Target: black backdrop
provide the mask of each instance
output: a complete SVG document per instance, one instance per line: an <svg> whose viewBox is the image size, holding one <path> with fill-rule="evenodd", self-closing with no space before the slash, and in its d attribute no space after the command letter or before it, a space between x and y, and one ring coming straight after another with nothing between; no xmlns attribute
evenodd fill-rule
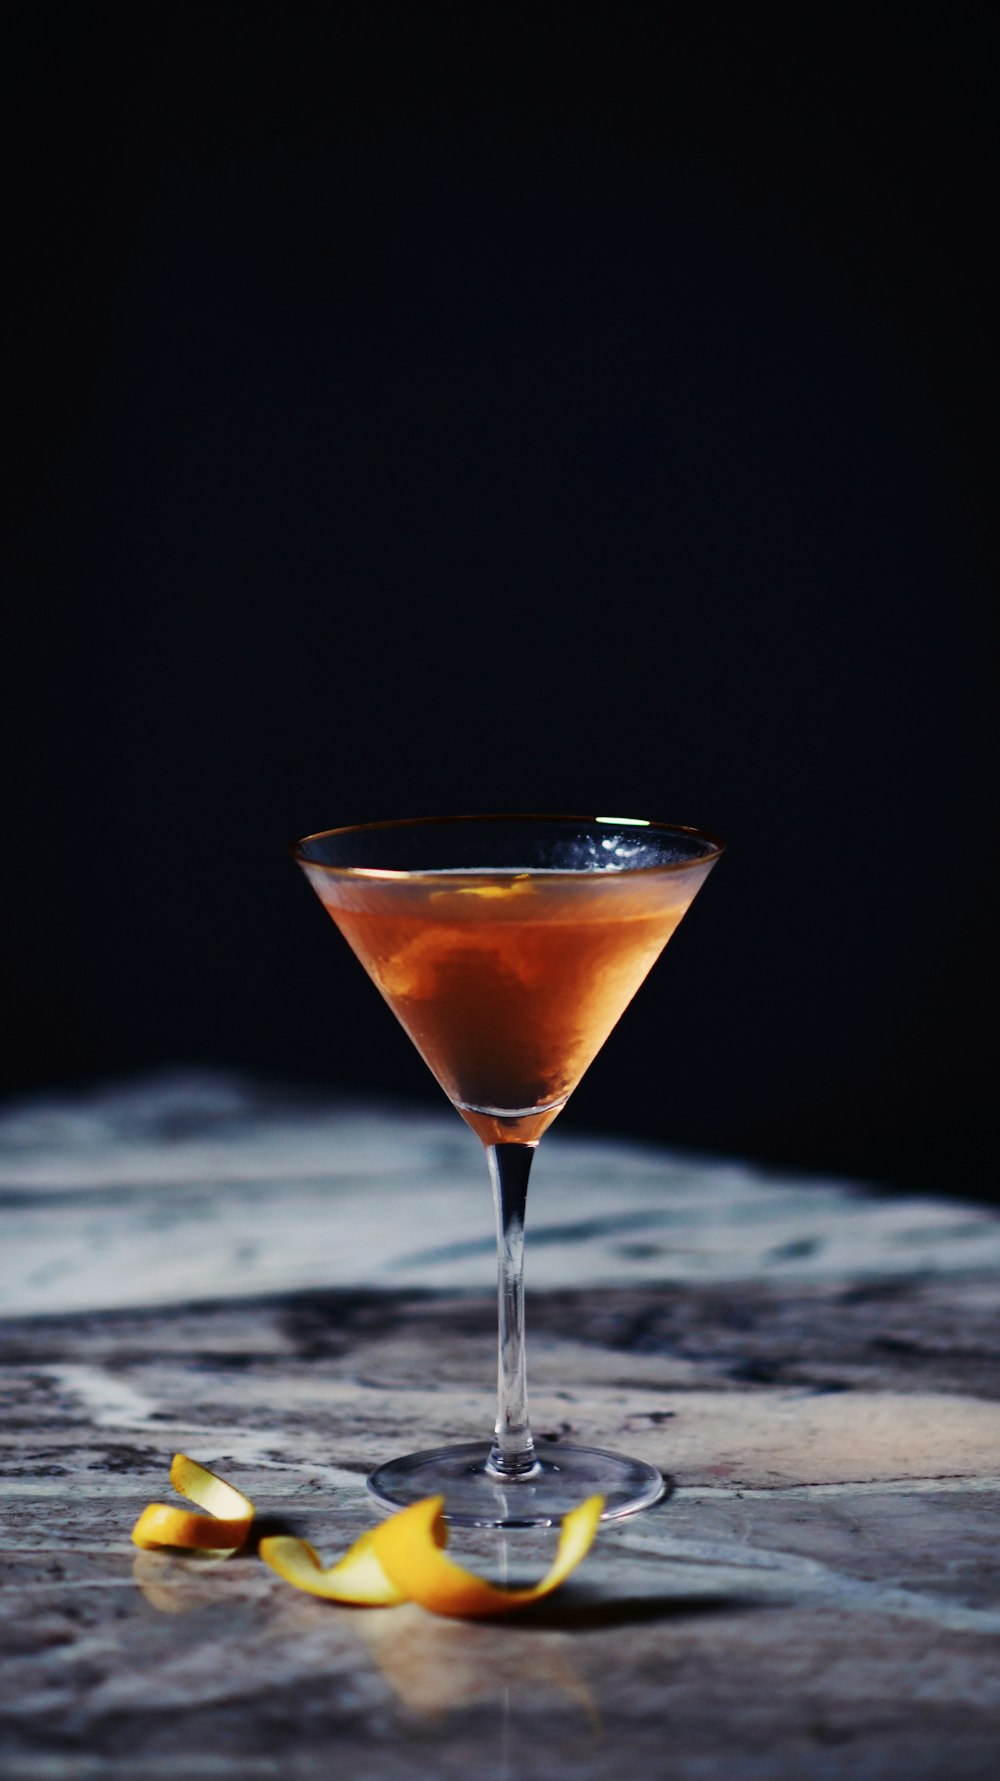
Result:
<svg viewBox="0 0 1000 1781"><path fill-rule="evenodd" d="M6 16L12 199L14 534L5 678L7 966L3 1088L9 1096L174 1062L232 1065L333 1090L390 1091L437 1106L438 1092L287 859L295 834L346 821L462 810L608 810L703 824L725 835L730 851L562 1122L918 1187L991 1192L983 1018L992 902L986 762L994 477L996 90L992 8L801 13L795 31L765 12L627 5L374 5L25 7Z"/></svg>

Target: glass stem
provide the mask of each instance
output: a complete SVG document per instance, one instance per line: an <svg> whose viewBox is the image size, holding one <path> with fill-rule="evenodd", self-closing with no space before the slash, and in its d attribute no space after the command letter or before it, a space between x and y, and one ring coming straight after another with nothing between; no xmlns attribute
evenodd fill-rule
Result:
<svg viewBox="0 0 1000 1781"><path fill-rule="evenodd" d="M527 1402L523 1285L524 1226L528 1181L536 1144L510 1142L488 1147L487 1151L497 1222L498 1262L498 1410L494 1439L486 1469L504 1478L524 1477L534 1471L538 1464L529 1425Z"/></svg>

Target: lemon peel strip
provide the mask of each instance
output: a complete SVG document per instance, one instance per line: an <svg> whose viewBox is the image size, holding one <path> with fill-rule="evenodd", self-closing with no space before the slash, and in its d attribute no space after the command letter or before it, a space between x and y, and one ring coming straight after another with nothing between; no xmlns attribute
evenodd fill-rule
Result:
<svg viewBox="0 0 1000 1781"><path fill-rule="evenodd" d="M315 1548L307 1541L289 1536L271 1536L260 1541L259 1554L263 1561L283 1579L297 1588L313 1595L346 1604L372 1607L397 1605L407 1598L388 1578L373 1549L376 1530L370 1530L360 1537L341 1560L329 1568L324 1568Z"/></svg>
<svg viewBox="0 0 1000 1781"><path fill-rule="evenodd" d="M371 1535L374 1551L387 1577L409 1599L439 1615L458 1618L495 1616L519 1609L553 1592L582 1561L593 1541L604 1504L602 1496L592 1496L563 1518L556 1556L548 1572L530 1589L508 1589L497 1587L454 1564L443 1551L448 1536L443 1515L443 1497L423 1499L387 1520Z"/></svg>
<svg viewBox="0 0 1000 1781"><path fill-rule="evenodd" d="M237 1550L245 1544L253 1521L254 1506L250 1499L232 1485L185 1455L176 1454L171 1466L170 1480L177 1492L210 1513L202 1515L160 1503L149 1504L141 1514L132 1531L133 1544L144 1550L170 1546L201 1550Z"/></svg>

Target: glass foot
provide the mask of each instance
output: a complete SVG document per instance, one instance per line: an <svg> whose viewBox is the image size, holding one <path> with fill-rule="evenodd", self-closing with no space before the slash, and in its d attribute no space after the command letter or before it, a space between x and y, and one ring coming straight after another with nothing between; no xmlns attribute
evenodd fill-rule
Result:
<svg viewBox="0 0 1000 1781"><path fill-rule="evenodd" d="M369 1493L385 1508L393 1511L429 1496L444 1496L446 1520L457 1526L522 1528L553 1525L588 1497L600 1493L606 1500L601 1520L617 1519L646 1509L670 1492L661 1473L646 1463L600 1449L537 1443L538 1467L522 1478L500 1479L487 1470L489 1443L472 1443L416 1453L391 1461L376 1470L367 1481Z"/></svg>

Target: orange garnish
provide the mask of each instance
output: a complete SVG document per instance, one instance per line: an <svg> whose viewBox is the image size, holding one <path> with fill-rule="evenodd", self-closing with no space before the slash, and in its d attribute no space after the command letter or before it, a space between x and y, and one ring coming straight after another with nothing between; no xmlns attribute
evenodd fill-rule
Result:
<svg viewBox="0 0 1000 1781"><path fill-rule="evenodd" d="M405 1597L439 1615L458 1617L482 1617L507 1613L538 1600L554 1591L582 1561L593 1541L603 1507L603 1498L594 1495L564 1517L554 1562L539 1583L529 1588L509 1589L495 1586L454 1564L443 1552L447 1537L442 1497L427 1498L396 1514L374 1531L373 1550L385 1573Z"/></svg>
<svg viewBox="0 0 1000 1781"><path fill-rule="evenodd" d="M388 1578L373 1550L377 1530L369 1530L360 1537L341 1560L325 1569L315 1549L308 1541L290 1536L270 1536L260 1541L259 1554L266 1564L287 1582L308 1593L350 1605L387 1606L399 1604L407 1598Z"/></svg>
<svg viewBox="0 0 1000 1781"><path fill-rule="evenodd" d="M443 1513L444 1499L439 1496L417 1502L361 1536L340 1561L325 1569L315 1548L307 1541L289 1536L271 1536L260 1541L259 1554L266 1564L292 1586L319 1597L350 1605L387 1606L412 1601L439 1615L458 1618L496 1616L524 1607L554 1591L582 1561L593 1541L603 1507L603 1498L594 1495L564 1517L555 1559L539 1583L529 1588L510 1589L496 1586L459 1567L444 1555L448 1532ZM170 1546L207 1551L236 1551L247 1543L255 1506L243 1493L187 1456L177 1454L169 1475L177 1491L210 1513L203 1515L161 1504L151 1504L144 1510L131 1534L134 1543L142 1549Z"/></svg>
<svg viewBox="0 0 1000 1781"><path fill-rule="evenodd" d="M254 1505L241 1491L185 1455L176 1454L171 1466L169 1479L179 1493L210 1513L203 1515L156 1502L146 1507L132 1531L132 1541L142 1549L169 1546L203 1550L237 1550L245 1544L253 1521Z"/></svg>

